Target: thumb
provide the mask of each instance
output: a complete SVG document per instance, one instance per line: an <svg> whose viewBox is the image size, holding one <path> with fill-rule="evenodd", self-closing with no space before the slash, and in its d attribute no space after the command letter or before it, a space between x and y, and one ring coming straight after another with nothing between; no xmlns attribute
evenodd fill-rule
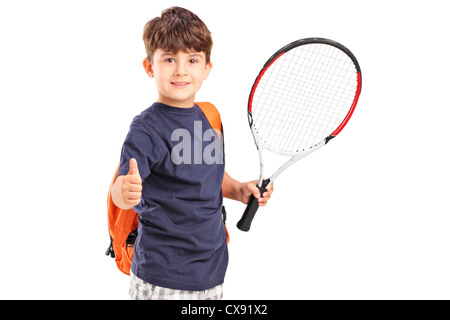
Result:
<svg viewBox="0 0 450 320"><path fill-rule="evenodd" d="M129 170L128 174L131 175L139 174L138 165L136 159L132 158L131 158L129 162Z"/></svg>
<svg viewBox="0 0 450 320"><path fill-rule="evenodd" d="M253 181L246 184L247 188L247 189L255 198L259 198L261 195L260 196L260 191L259 189Z"/></svg>

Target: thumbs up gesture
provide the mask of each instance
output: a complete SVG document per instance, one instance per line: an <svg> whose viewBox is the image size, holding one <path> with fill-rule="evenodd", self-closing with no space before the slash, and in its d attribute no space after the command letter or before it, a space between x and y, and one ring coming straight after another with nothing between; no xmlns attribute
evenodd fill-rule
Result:
<svg viewBox="0 0 450 320"><path fill-rule="evenodd" d="M142 181L141 177L139 173L138 166L136 159L132 158L129 162L129 171L127 175L123 175L119 176L113 186L112 191L112 198L114 203L119 207L123 209L129 209L139 204L141 199L142 193Z"/></svg>

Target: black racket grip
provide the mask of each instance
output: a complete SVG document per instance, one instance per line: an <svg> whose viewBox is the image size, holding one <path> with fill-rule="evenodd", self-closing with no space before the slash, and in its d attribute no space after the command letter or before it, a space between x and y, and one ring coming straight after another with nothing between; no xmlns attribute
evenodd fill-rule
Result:
<svg viewBox="0 0 450 320"><path fill-rule="evenodd" d="M244 212L242 217L237 224L238 229L242 231L249 231L252 221L259 207L259 205L257 199L251 194L250 198L245 211ZM267 191L266 186L270 183L270 179L266 179L268 180L263 180L261 187L257 186L260 191L260 192L261 197L263 193Z"/></svg>

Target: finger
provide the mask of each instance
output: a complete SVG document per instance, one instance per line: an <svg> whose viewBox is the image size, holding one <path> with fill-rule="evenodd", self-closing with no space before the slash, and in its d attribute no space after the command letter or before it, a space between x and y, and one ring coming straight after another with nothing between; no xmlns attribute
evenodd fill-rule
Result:
<svg viewBox="0 0 450 320"><path fill-rule="evenodd" d="M121 189L124 200L125 199L129 198L129 195L132 193L138 193L140 194L142 190L142 185L137 183L134 183L129 181L126 183L122 184L122 188Z"/></svg>
<svg viewBox="0 0 450 320"><path fill-rule="evenodd" d="M274 189L273 185L275 184L271 183L267 186L267 187L263 194L263 197L269 197L270 199L270 195L273 193Z"/></svg>
<svg viewBox="0 0 450 320"><path fill-rule="evenodd" d="M134 175L139 174L138 165L136 159L132 158L131 158L129 162L129 170L128 174L130 175Z"/></svg>
<svg viewBox="0 0 450 320"><path fill-rule="evenodd" d="M129 192L141 192L142 190L142 185L138 183L133 183L131 182L127 187L126 191L127 190Z"/></svg>
<svg viewBox="0 0 450 320"><path fill-rule="evenodd" d="M263 197L266 198L266 197L270 198L271 194L273 193L273 189L271 190L267 190L267 191L263 193Z"/></svg>
<svg viewBox="0 0 450 320"><path fill-rule="evenodd" d="M127 184L126 186L128 189L128 184L136 184L140 185L142 184L142 180L139 174L139 173L135 174L128 174L124 179L124 183Z"/></svg>
<svg viewBox="0 0 450 320"><path fill-rule="evenodd" d="M126 195L126 199L130 201L135 201L139 200L140 201L142 194L141 192L128 192Z"/></svg>
<svg viewBox="0 0 450 320"><path fill-rule="evenodd" d="M142 180L139 174L135 175L128 175L128 180L126 181L130 184L136 185L140 185L142 184Z"/></svg>
<svg viewBox="0 0 450 320"><path fill-rule="evenodd" d="M126 199L125 203L128 207L129 206L133 207L140 204L140 199Z"/></svg>
<svg viewBox="0 0 450 320"><path fill-rule="evenodd" d="M258 200L258 203L261 205L263 205L267 203L270 198L270 196L262 196L264 197L260 197Z"/></svg>
<svg viewBox="0 0 450 320"><path fill-rule="evenodd" d="M251 182L250 182L248 183L247 184L247 189L256 199L260 198L260 191L259 189L256 185Z"/></svg>
<svg viewBox="0 0 450 320"><path fill-rule="evenodd" d="M273 192L273 188L272 183L268 188L262 195L258 200L259 205L261 206L265 206L271 197L271 195Z"/></svg>

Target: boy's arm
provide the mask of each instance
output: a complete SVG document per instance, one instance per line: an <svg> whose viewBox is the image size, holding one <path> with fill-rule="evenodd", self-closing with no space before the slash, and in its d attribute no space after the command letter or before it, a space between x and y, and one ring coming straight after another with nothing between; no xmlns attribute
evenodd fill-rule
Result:
<svg viewBox="0 0 450 320"><path fill-rule="evenodd" d="M242 183L230 177L225 171L222 186L223 196L230 199L240 201L247 204L252 193L258 200L260 206L264 206L270 198L273 191L273 183L269 185L268 189L261 197L259 189L256 187L258 180L247 182Z"/></svg>
<svg viewBox="0 0 450 320"><path fill-rule="evenodd" d="M127 175L122 175L118 176L116 180L111 189L111 197L113 201L116 206L122 209L130 209L139 204L141 199L142 193L142 181L141 177L139 173L137 162L133 157L129 163L129 171Z"/></svg>

